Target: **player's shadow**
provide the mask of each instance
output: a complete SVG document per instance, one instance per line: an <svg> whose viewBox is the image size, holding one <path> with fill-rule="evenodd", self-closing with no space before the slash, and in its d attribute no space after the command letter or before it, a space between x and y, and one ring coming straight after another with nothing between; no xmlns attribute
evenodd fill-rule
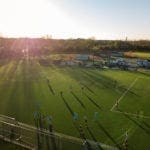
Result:
<svg viewBox="0 0 150 150"><path fill-rule="evenodd" d="M150 77L150 74L145 72L142 72L138 71L138 73L139 73L146 76Z"/></svg>
<svg viewBox="0 0 150 150"><path fill-rule="evenodd" d="M150 135L150 131L145 128L141 125L142 124L132 118L127 114L122 111L122 110L118 108L119 111L122 112L122 113L126 118L130 120L139 127L147 134Z"/></svg>
<svg viewBox="0 0 150 150"><path fill-rule="evenodd" d="M87 130L91 137L92 137L93 141L97 142L97 140L90 128L87 126ZM97 144L98 150L103 150L103 149L100 144Z"/></svg>
<svg viewBox="0 0 150 150"><path fill-rule="evenodd" d="M97 139L96 138L89 127L87 125L87 130L91 137L92 137L93 141L97 142Z"/></svg>
<svg viewBox="0 0 150 150"><path fill-rule="evenodd" d="M86 94L84 92L84 94L88 99L88 100L94 104L97 108L101 110L102 109L100 105L99 105L90 97Z"/></svg>
<svg viewBox="0 0 150 150"><path fill-rule="evenodd" d="M91 92L91 93L96 95L93 90L86 85L87 84L79 83L90 92Z"/></svg>
<svg viewBox="0 0 150 150"><path fill-rule="evenodd" d="M128 93L135 96L140 97L142 97L131 90L124 86L118 86L119 89L122 89L122 92L124 92L128 90Z"/></svg>
<svg viewBox="0 0 150 150"><path fill-rule="evenodd" d="M84 104L77 96L72 90L71 92L70 92L73 96L80 104L85 110L86 108Z"/></svg>
<svg viewBox="0 0 150 150"><path fill-rule="evenodd" d="M108 88L113 88L114 87L114 83L112 79L105 76L101 74L97 74L96 71L93 75L93 72L89 71L81 71L88 76L88 77L92 79L96 82L102 85L103 87Z"/></svg>
<svg viewBox="0 0 150 150"><path fill-rule="evenodd" d="M71 115L72 117L74 114L74 112L73 111L67 102L62 93L60 93L62 99L67 108ZM74 123L73 121L74 126L79 133L80 135L80 129L79 131L78 123L74 121Z"/></svg>
<svg viewBox="0 0 150 150"><path fill-rule="evenodd" d="M46 79L47 84L50 91L53 95L55 95L54 91L50 83L49 79Z"/></svg>
<svg viewBox="0 0 150 150"><path fill-rule="evenodd" d="M141 122L148 128L150 128L150 126L147 122L143 121Z"/></svg>
<svg viewBox="0 0 150 150"><path fill-rule="evenodd" d="M107 136L115 145L116 147L117 145L117 148L121 150L121 147L120 146L115 140L103 126L98 122L96 122L100 130L102 130Z"/></svg>
<svg viewBox="0 0 150 150"><path fill-rule="evenodd" d="M72 116L73 116L74 112L73 114L73 111L67 102L62 94L60 94L63 101L69 111Z"/></svg>
<svg viewBox="0 0 150 150"><path fill-rule="evenodd" d="M118 86L118 85L117 81L105 76L101 74L97 74L96 71L93 75L93 73L89 71L87 72L88 71L83 71L85 74L91 78L96 82L101 84L106 88L115 89L115 88L117 84L117 89L120 91L125 91L128 89L123 86ZM138 95L132 91L130 90L128 90L128 92L136 96L140 96Z"/></svg>

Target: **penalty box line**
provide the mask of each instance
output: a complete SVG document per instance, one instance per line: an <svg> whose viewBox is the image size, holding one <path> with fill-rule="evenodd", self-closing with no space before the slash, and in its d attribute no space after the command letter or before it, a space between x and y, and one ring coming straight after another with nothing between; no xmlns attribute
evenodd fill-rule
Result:
<svg viewBox="0 0 150 150"><path fill-rule="evenodd" d="M124 112L119 111L115 110L112 111L117 113L129 115L135 117L140 117L146 119L150 119L150 116L140 115L132 113Z"/></svg>
<svg viewBox="0 0 150 150"><path fill-rule="evenodd" d="M133 86L137 81L139 78L140 77L136 77L136 79L132 82L128 88L121 96L116 102L113 106L110 111L122 114L126 114L134 117L139 117L147 119L150 119L150 116L141 115L132 113L124 112L118 110L114 110L115 106L116 108L117 102L119 104L120 101L124 98L127 93Z"/></svg>
<svg viewBox="0 0 150 150"><path fill-rule="evenodd" d="M137 81L139 78L140 77L136 77L136 79L132 82L128 88L121 96L112 107L111 110L112 112L113 110L116 106L118 104L119 104L120 101L125 97L128 92L133 86Z"/></svg>
<svg viewBox="0 0 150 150"><path fill-rule="evenodd" d="M137 127L132 128L134 127L129 127L131 128L127 128L129 129L127 130L122 134L118 137L117 136L116 141L118 141L123 138L126 134L127 132L129 135L129 132L131 137L131 130L133 132L134 129L135 131ZM128 137L129 137L129 136L128 135Z"/></svg>

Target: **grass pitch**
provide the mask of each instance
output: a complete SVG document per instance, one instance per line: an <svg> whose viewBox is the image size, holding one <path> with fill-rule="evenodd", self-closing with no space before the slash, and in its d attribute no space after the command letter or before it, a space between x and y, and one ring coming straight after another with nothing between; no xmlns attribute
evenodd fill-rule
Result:
<svg viewBox="0 0 150 150"><path fill-rule="evenodd" d="M64 68L53 66L44 66L39 63L37 59L32 59L28 61L26 60L8 61L1 63L0 70L0 113L9 116L14 117L19 121L34 125L34 121L33 114L36 110L37 104L40 105L42 113L53 118L53 123L55 131L74 136L79 137L78 127L81 124L84 130L86 138L108 144L115 145L117 144L122 145L127 130L128 134L129 149L144 150L149 149L150 145L149 138L150 140L150 112L149 108L150 104L150 79L149 74L144 74L136 72L132 72L112 70L102 70L64 67ZM114 107L114 111L111 111L111 109L126 90L137 77L139 77L137 81L127 93L124 96L119 103L118 108ZM72 115L75 112L78 113L79 117L75 124ZM98 112L99 116L97 122L94 121L94 112ZM85 115L87 117L88 127L87 129L84 120ZM124 114L125 111L129 114Z"/></svg>
<svg viewBox="0 0 150 150"><path fill-rule="evenodd" d="M133 57L146 59L150 59L150 53L148 52L125 52L125 56L131 57L132 58Z"/></svg>

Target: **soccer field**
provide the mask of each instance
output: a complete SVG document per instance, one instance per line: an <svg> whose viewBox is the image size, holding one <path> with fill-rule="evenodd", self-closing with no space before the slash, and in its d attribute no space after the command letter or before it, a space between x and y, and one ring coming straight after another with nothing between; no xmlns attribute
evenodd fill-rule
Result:
<svg viewBox="0 0 150 150"><path fill-rule="evenodd" d="M9 115L7 116L15 117L18 121L34 125L34 113L36 110L37 105L39 105L43 114L47 116L52 116L54 131L77 137L80 137L78 130L80 124L82 125L86 138L107 144L114 145L119 144L121 146L125 138L125 133L128 132L129 149L142 150L148 150L150 147L150 112L149 108L150 104L150 76L149 74L116 70L103 70L89 69L74 67L69 67L45 66L41 65L36 58L35 58L28 61L26 60L11 61L1 62L0 67L0 114ZM78 114L78 119L74 122L73 116L74 112ZM88 126L88 130L85 125L85 115L87 118ZM98 114L97 121L94 121L96 112Z"/></svg>

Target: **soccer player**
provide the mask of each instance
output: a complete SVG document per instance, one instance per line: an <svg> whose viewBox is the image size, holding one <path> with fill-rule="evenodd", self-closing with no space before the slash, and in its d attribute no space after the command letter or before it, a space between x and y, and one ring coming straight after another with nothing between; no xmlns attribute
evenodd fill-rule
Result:
<svg viewBox="0 0 150 150"><path fill-rule="evenodd" d="M78 113L74 112L73 117L74 121L77 121L78 119Z"/></svg>
<svg viewBox="0 0 150 150"><path fill-rule="evenodd" d="M100 113L96 112L94 114L94 120L95 122L98 121L99 114Z"/></svg>

